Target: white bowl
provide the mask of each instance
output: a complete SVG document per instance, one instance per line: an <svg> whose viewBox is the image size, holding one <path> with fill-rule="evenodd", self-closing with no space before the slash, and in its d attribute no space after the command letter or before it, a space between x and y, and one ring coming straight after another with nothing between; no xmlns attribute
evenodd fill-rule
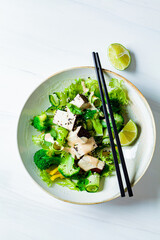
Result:
<svg viewBox="0 0 160 240"><path fill-rule="evenodd" d="M18 128L18 147L23 164L30 175L39 186L54 197L64 201L79 204L91 204L100 203L111 200L121 195L120 194L116 175L104 179L100 192L94 193L72 191L65 187L54 184L52 188L47 187L46 183L41 180L36 167L33 161L33 155L38 148L32 144L32 136L38 133L30 124L30 119L35 115L40 113L49 106L48 95L54 91L58 91L62 90L77 78L84 78L91 77L92 79L96 79L95 69L92 67L81 67L65 70L55 74L49 78L38 87L35 90L28 99L24 106L19 119ZM144 174L148 167L151 161L155 146L156 137L155 122L150 108L146 100L139 90L130 82L123 77L113 72L104 69L105 78L107 83L112 78L123 79L125 87L127 88L128 94L131 101L127 108L128 116L137 123L139 130L139 137L133 146L123 147L123 150L132 186L138 182Z"/></svg>

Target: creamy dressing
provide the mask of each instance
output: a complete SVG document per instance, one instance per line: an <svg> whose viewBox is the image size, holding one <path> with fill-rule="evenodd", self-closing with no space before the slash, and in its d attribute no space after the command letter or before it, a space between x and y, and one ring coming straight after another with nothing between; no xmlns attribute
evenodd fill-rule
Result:
<svg viewBox="0 0 160 240"><path fill-rule="evenodd" d="M45 134L45 138L44 136L45 141L50 142L54 144L54 142L53 138L50 133Z"/></svg>

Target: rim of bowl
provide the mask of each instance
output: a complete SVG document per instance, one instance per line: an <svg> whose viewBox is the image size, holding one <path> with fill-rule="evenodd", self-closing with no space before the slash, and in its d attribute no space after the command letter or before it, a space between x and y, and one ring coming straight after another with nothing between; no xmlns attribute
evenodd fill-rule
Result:
<svg viewBox="0 0 160 240"><path fill-rule="evenodd" d="M44 191L51 196L55 198L64 202L80 205L90 205L103 203L108 202L117 198L120 197L120 193L113 197L109 199L103 201L97 202L91 203L93 202L87 203L83 203L66 200L63 199L52 194L46 190L34 180L28 171L24 164L19 150L18 139L19 123L24 107L28 100L37 88L45 82L54 76L60 74L64 72L70 71L75 69L88 68L95 69L95 67L91 66L82 66L78 67L74 67L65 69L57 72L51 75L46 79L39 84L30 94L24 104L20 113L17 124L17 146L20 158L25 170L33 181L35 183ZM151 155L147 165L146 166L141 176L131 185L132 187L136 185L144 175L148 168L152 160L155 149L156 143L156 130L155 121L150 106L148 102L139 89L132 83L127 79L121 75L110 70L104 69L103 67L102 71L106 73L110 73L122 79L134 88L136 92L140 95L144 102L150 114L152 120L154 137L154 143ZM128 189L125 189L125 193L127 190Z"/></svg>

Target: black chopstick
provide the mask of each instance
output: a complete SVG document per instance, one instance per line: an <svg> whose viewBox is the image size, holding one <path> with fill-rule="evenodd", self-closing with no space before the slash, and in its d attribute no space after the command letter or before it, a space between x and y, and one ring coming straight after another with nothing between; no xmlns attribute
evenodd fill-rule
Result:
<svg viewBox="0 0 160 240"><path fill-rule="evenodd" d="M108 114L105 101L104 97L103 92L102 86L100 78L99 71L97 63L96 56L95 52L93 52L93 57L95 65L96 72L99 86L100 92L103 108L104 113L107 125L107 127L109 135L111 146L112 151L113 155L114 162L116 170L118 180L121 196L122 197L126 196L125 195L125 193L122 180L120 171L119 166L119 165L116 152L114 142L112 133L109 120Z"/></svg>
<svg viewBox="0 0 160 240"><path fill-rule="evenodd" d="M133 194L129 178L126 165L120 142L117 130L114 118L111 106L108 93L106 84L104 79L104 75L103 74L99 57L98 53L94 54L97 64L101 79L103 85L104 91L106 97L109 113L110 115L113 128L116 141L120 158L125 179L128 191L129 197L133 196ZM103 92L102 90L102 94L103 96Z"/></svg>
<svg viewBox="0 0 160 240"><path fill-rule="evenodd" d="M104 78L98 53L93 53L95 64L97 66L96 69L96 73L98 70L97 78L99 79L98 82L100 82L100 83L99 85L101 90L100 89L101 94L101 98L103 98L104 99L102 87L102 86L103 83L104 92L106 97L109 113L110 115L113 128L115 137L117 144L119 154L122 165L122 167L124 174L125 179L128 191L129 197L132 197L133 195L133 194L129 178L126 165L125 162L123 153L118 134L114 118L110 102L108 93L106 84ZM102 102L104 108L107 111L105 103L105 101ZM117 173L118 180L119 182L119 178ZM112 140L113 138L113 136L111 136ZM108 119L108 115L107 113L107 117ZM112 149L112 145L111 143L111 147ZM115 144L113 147L115 148ZM118 162L118 159L117 161L114 162ZM100 80L100 79L101 76L101 81ZM102 80L102 84L101 83L101 82ZM119 185L121 184L120 182ZM110 137L110 133L109 136ZM100 75L99 74L100 72ZM106 121L107 123L107 120ZM110 124L109 125L110 127ZM108 128L108 125L107 126ZM109 131L108 132L109 134ZM113 156L114 158L114 155ZM120 181L121 183L121 180ZM122 194L121 195L122 197Z"/></svg>

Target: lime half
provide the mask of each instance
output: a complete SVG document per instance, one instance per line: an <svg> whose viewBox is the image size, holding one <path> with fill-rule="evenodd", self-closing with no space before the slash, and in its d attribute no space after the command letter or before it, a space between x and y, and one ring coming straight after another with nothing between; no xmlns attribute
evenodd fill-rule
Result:
<svg viewBox="0 0 160 240"><path fill-rule="evenodd" d="M127 146L131 144L136 139L138 132L136 124L131 120L129 120L127 124L124 127L119 134L119 138L122 146Z"/></svg>
<svg viewBox="0 0 160 240"><path fill-rule="evenodd" d="M115 68L119 70L123 70L127 68L130 64L131 60L131 56L130 55L129 50L128 50L122 45L118 43L115 43L111 44L108 48L108 57L111 63Z"/></svg>

